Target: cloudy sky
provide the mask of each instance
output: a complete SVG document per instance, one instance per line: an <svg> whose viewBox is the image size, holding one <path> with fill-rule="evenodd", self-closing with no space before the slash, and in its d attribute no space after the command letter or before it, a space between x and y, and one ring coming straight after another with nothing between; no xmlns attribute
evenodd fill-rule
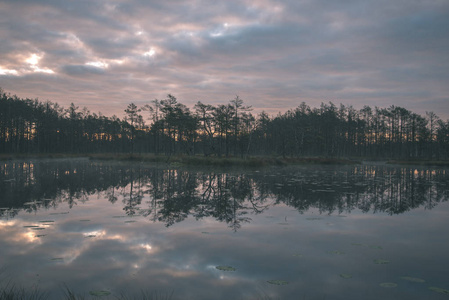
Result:
<svg viewBox="0 0 449 300"><path fill-rule="evenodd" d="M329 101L361 108L365 105L385 107L396 104L421 114L432 110L444 119L449 118L449 1L445 0L242 0L205 1L201 0L0 0L0 87L5 91L23 98L27 97L56 102L66 107L72 102L81 107L86 106L93 112L121 116L128 103L143 105L156 98L163 99L169 93L175 95L181 103L191 106L198 101L213 104L224 104L238 95L257 112L264 110L272 114L296 107L303 101L314 107Z"/></svg>

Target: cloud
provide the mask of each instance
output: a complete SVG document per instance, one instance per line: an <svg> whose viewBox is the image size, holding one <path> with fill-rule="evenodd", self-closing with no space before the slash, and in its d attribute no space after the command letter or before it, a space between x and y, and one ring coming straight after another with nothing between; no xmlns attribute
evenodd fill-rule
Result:
<svg viewBox="0 0 449 300"><path fill-rule="evenodd" d="M62 71L67 74L69 75L78 76L82 76L88 74L104 74L104 69L99 67L88 65L68 65L62 67Z"/></svg>
<svg viewBox="0 0 449 300"><path fill-rule="evenodd" d="M94 112L104 107L103 102L107 99L117 104L107 112L121 115L131 97L122 91L132 93L131 99L140 102L173 93L185 104L192 105L199 99L212 104L225 103L237 93L254 107L276 111L289 109L304 101L313 106L331 98L360 108L364 105L392 104L407 107L412 101L416 110L424 109L425 104L446 99L449 89L446 83L449 64L447 60L449 16L449 4L443 0L419 1L352 1L306 0L222 1L211 3L203 0L191 1L73 1L69 2L49 0L45 1L3 1L0 5L0 43L0 73L3 89L18 95L46 98L67 106L67 95L74 92L73 99L88 96L84 101ZM59 83L52 91L61 90L61 95L37 86L53 75L52 84ZM40 57L39 63L33 70L26 60L34 54ZM449 108L438 111L445 118L449 118ZM95 79L95 84L86 82L86 78ZM32 72L42 76L27 76Z"/></svg>

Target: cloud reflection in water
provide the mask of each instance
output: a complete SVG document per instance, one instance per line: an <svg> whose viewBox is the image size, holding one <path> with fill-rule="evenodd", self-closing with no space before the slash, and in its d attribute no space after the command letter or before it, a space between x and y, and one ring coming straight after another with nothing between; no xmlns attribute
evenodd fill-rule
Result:
<svg viewBox="0 0 449 300"><path fill-rule="evenodd" d="M58 299L63 282L78 293L94 290L109 290L116 295L122 292L138 293L142 288L155 291L175 291L175 296L196 299L236 299L256 297L262 293L284 299L331 297L337 299L357 299L361 296L392 299L414 296L430 299L433 294L425 287L399 282L401 276L424 278L436 286L445 287L442 279L449 275L442 266L447 262L448 245L440 239L447 235L449 206L447 202L448 179L445 171L384 166L267 168L258 172L233 170L229 173L165 169L146 166L78 161L36 162L30 174L26 165L12 162L1 166L0 186L4 192L0 199L0 206L9 208L1 211L0 238L2 245L0 252L11 278L27 286L37 284ZM378 287L381 282L397 282L397 290L388 292ZM284 286L271 286L267 280L284 280L290 283ZM236 267L236 272L219 271L215 267L220 265ZM392 261L387 265L377 265L373 263L376 258ZM40 202L43 198L50 200L31 206L22 206L26 202ZM38 225L46 229L38 230L23 226ZM344 279L339 274L351 274L351 279ZM51 225L43 225L42 220L52 220ZM431 248L432 256L422 257Z"/></svg>

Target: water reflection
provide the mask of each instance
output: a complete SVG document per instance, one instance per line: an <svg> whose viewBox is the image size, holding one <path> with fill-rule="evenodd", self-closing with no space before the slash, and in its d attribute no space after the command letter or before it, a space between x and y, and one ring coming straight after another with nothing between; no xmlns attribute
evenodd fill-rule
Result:
<svg viewBox="0 0 449 300"><path fill-rule="evenodd" d="M180 169L137 165L104 163L81 159L67 160L24 162L17 161L2 163L0 167L0 216L4 219L12 219L22 210L32 213L40 209L57 209L62 203L68 204L69 208L86 202L93 195L108 199L110 203L122 202L124 214L130 217L140 215L155 222L163 222L167 227L191 217L199 220L208 217L224 222L235 231L239 230L243 224L251 222L251 216L259 214L276 205L286 205L302 213L315 208L321 214L336 214L349 213L356 209L363 212L399 214L418 208L432 209L437 203L448 200L449 184L449 176L446 169L431 169L412 167L397 167L382 165L342 166L274 168L260 170L221 172Z"/></svg>
<svg viewBox="0 0 449 300"><path fill-rule="evenodd" d="M448 198L448 175L445 169L405 168L377 165L349 167L338 166L275 168L256 170L235 170L224 172L98 162L80 159L26 162L8 162L0 165L0 246L1 267L5 267L13 281L26 286L38 286L44 291L50 291L52 299L63 299L61 286L67 285L77 293L86 295L91 291L109 290L113 298L121 294L139 295L141 290L158 291L175 291L175 299L389 299L439 299L443 296L428 287L447 289L449 244L442 237L449 235L449 203L444 203ZM237 270L233 272L219 271L215 266L229 266ZM421 278L425 283L406 282L402 277ZM290 282L283 287L270 284L272 280ZM381 283L396 283L396 288L383 288ZM387 264L374 263L383 260L391 262ZM352 276L344 279L341 274Z"/></svg>

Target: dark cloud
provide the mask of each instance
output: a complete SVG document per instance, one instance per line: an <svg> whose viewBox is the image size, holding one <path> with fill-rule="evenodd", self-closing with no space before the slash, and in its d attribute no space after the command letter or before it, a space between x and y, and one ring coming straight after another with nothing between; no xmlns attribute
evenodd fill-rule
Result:
<svg viewBox="0 0 449 300"><path fill-rule="evenodd" d="M69 75L78 76L82 76L88 74L103 74L105 73L104 69L98 67L82 65L68 65L62 67L62 71L67 74Z"/></svg>
<svg viewBox="0 0 449 300"><path fill-rule="evenodd" d="M214 104L226 102L237 93L257 109L277 111L295 107L298 102L305 101L313 107L332 98L359 107L366 105L393 104L421 111L429 104L444 102L449 91L447 84L449 63L447 56L449 45L449 3L443 0L419 1L390 0L372 1L291 0L279 1L270 0L222 1L212 3L203 0L191 1L65 1L48 0L44 1L1 1L0 7L0 75L2 88L19 96L35 96L68 105L66 97L72 93L94 111L103 110L105 98L114 103L106 114L114 113L120 116L130 97L141 103L171 93L176 95L184 104L193 105L198 99ZM439 107L438 113L445 118L449 118L449 108ZM44 86L52 86L50 93Z"/></svg>

